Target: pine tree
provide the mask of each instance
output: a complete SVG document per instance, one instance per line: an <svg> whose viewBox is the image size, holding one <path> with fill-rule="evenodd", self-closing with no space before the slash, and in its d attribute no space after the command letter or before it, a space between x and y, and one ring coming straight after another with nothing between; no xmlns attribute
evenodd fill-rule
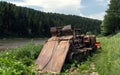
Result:
<svg viewBox="0 0 120 75"><path fill-rule="evenodd" d="M109 9L105 12L107 12L107 15L105 15L102 25L102 33L105 35L113 34L119 31L120 29L120 0L111 0L109 5Z"/></svg>

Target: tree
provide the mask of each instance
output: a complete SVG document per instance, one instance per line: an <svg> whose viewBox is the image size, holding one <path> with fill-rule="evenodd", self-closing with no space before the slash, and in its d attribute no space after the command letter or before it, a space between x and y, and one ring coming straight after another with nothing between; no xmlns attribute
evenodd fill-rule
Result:
<svg viewBox="0 0 120 75"><path fill-rule="evenodd" d="M107 12L107 15L105 15L102 25L102 32L104 35L108 35L113 34L119 31L120 29L120 0L111 0L109 5L109 9L105 12Z"/></svg>
<svg viewBox="0 0 120 75"><path fill-rule="evenodd" d="M95 34L99 34L100 32L100 27L101 21L99 20L92 19L79 16L72 15L68 15L53 13L47 13L24 7L17 6L10 3L5 2L1 2L0 0L0 37L6 36L10 36L11 38L11 36L15 37L13 36L22 37L50 37L51 35L50 31L50 27L58 26L62 26L70 24L75 26L73 27L79 28L81 29L81 33L87 34L85 33L89 31Z"/></svg>

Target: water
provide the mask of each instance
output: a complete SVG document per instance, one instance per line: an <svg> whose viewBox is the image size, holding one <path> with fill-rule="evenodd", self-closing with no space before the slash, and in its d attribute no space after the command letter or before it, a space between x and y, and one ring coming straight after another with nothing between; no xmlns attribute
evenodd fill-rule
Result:
<svg viewBox="0 0 120 75"><path fill-rule="evenodd" d="M10 49L20 47L31 42L37 45L38 44L44 44L47 39L35 38L31 39L23 38L17 38L11 39L7 39L3 38L5 39L0 39L0 50Z"/></svg>

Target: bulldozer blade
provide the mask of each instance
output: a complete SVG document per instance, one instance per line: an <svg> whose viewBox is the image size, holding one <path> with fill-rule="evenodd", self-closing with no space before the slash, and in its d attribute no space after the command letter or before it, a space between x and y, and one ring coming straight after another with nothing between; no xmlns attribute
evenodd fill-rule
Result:
<svg viewBox="0 0 120 75"><path fill-rule="evenodd" d="M38 64L38 68L39 70L43 70L49 62L51 58L50 58L53 52L53 50L52 49L56 47L57 47L58 43L58 41L52 41L57 39L57 37L53 37L49 39L44 45L43 50L42 48L41 52L38 57L36 61L36 64Z"/></svg>
<svg viewBox="0 0 120 75"><path fill-rule="evenodd" d="M49 72L60 73L61 71L66 58L70 45L69 41L71 40L65 40L61 41L63 40L60 41L56 39L54 39L55 41L50 40L54 37L50 38L48 42L47 41L43 48L37 60L36 59L36 64L38 64L38 69L41 71L45 71ZM70 39L74 37L72 36L64 36L66 37L61 37L61 39Z"/></svg>

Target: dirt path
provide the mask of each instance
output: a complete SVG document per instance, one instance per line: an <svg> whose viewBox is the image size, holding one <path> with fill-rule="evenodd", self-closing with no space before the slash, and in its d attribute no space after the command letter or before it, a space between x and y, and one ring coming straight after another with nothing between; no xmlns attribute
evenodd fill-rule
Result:
<svg viewBox="0 0 120 75"><path fill-rule="evenodd" d="M91 69L94 70L96 69L95 66L94 62L91 62L90 65ZM93 72L91 73L89 74L91 75L99 75L98 72Z"/></svg>

